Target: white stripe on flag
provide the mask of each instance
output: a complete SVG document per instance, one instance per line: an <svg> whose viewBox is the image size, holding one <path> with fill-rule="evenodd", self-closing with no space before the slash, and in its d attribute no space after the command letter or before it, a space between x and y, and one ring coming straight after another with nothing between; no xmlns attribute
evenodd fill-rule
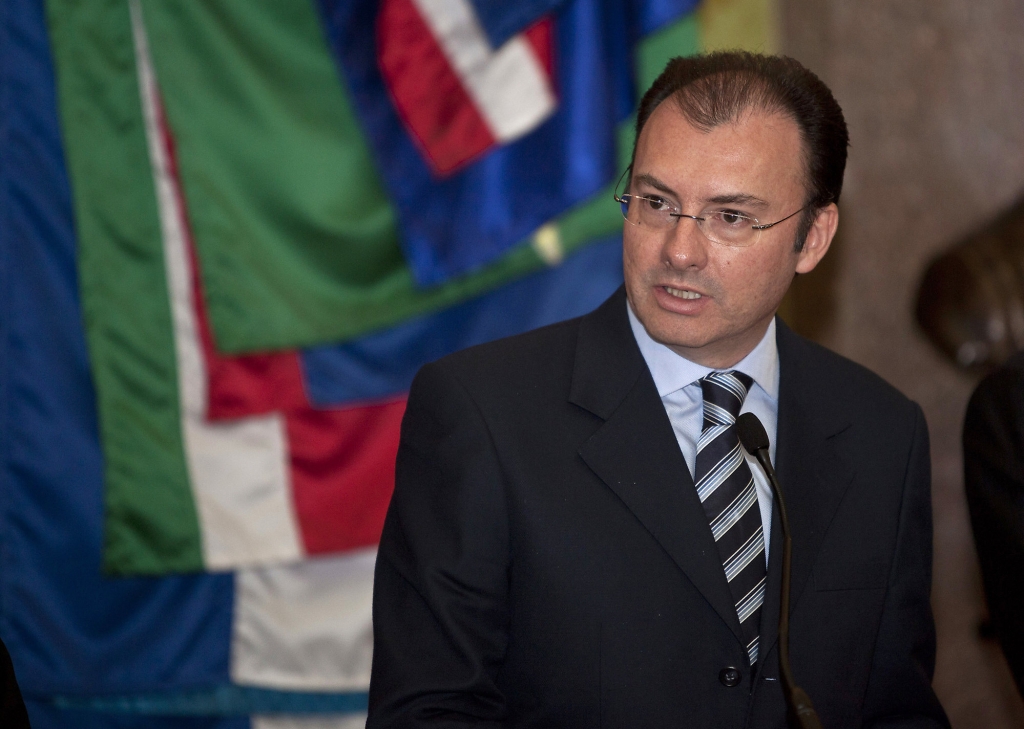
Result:
<svg viewBox="0 0 1024 729"><path fill-rule="evenodd" d="M231 680L237 684L279 689L309 691L354 691L368 689L372 648L371 610L373 577L376 548L347 553L342 556L310 559L294 565L240 570L235 574L235 601L231 651Z"/></svg>
<svg viewBox="0 0 1024 729"><path fill-rule="evenodd" d="M250 720L251 729L364 729L367 719L367 713L358 714L326 715L260 715L252 716Z"/></svg>
<svg viewBox="0 0 1024 729"><path fill-rule="evenodd" d="M437 40L456 75L482 115L495 138L500 142L510 142L530 132L551 115L558 104L548 76L529 44L522 35L515 36L495 50L491 46L469 0L412 0Z"/></svg>
<svg viewBox="0 0 1024 729"><path fill-rule="evenodd" d="M184 444L188 472L199 519L205 567L210 570L223 570L243 566L298 560L302 555L296 519L291 501L287 443L282 416L275 414L215 424L206 421L207 376L193 303L193 288L181 192L172 176L162 126L163 113L142 16L139 0L129 0L140 88L150 156L156 190L171 307Z"/></svg>

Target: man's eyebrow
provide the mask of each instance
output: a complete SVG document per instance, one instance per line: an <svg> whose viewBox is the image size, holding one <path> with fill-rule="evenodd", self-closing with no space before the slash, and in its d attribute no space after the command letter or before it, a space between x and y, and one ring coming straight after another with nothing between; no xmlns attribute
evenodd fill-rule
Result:
<svg viewBox="0 0 1024 729"><path fill-rule="evenodd" d="M634 176L632 180L636 183L643 183L662 192L675 196L676 194L674 190L654 176L647 173L642 173Z"/></svg>
<svg viewBox="0 0 1024 729"><path fill-rule="evenodd" d="M708 203L717 204L735 204L748 205L753 207L766 208L770 205L768 202L753 195L742 193L728 194L715 196L707 200Z"/></svg>
<svg viewBox="0 0 1024 729"><path fill-rule="evenodd" d="M747 205L752 207L763 208L769 207L770 203L753 195L745 193L730 193L712 197L704 201L709 204L730 204ZM634 183L643 183L657 190L678 198L677 192L668 185L649 173L640 173L633 177Z"/></svg>

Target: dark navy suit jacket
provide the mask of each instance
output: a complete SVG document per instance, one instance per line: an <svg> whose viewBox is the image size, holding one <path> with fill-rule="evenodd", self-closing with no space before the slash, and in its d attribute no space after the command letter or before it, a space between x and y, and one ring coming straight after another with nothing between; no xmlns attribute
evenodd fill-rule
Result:
<svg viewBox="0 0 1024 729"><path fill-rule="evenodd" d="M781 539L776 510L761 631L763 668L751 676L733 603L710 529L664 408L628 325L623 290L588 316L471 349L424 367L413 384L402 429L396 485L379 549L374 596L374 652L368 728L381 727L784 727L785 707L778 680L778 621ZM872 373L796 335L779 321L780 381L777 460L793 534L791 655L796 681L809 692L826 727L937 727L949 725L931 688L935 636L929 604L931 565L930 477L927 431L920 409ZM719 678L728 666L740 669L741 683L730 687Z"/></svg>

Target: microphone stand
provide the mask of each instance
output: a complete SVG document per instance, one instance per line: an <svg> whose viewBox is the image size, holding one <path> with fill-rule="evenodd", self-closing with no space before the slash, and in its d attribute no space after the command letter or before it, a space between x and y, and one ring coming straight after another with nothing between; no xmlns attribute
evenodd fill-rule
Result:
<svg viewBox="0 0 1024 729"><path fill-rule="evenodd" d="M783 537L780 613L778 627L780 676L785 699L791 715L800 729L822 729L822 725L808 694L794 682L791 669L789 651L789 624L791 565L791 538L787 514L778 480L769 455L769 439L759 419L753 413L743 413L737 419L737 431L744 448L757 459L768 480L778 508Z"/></svg>

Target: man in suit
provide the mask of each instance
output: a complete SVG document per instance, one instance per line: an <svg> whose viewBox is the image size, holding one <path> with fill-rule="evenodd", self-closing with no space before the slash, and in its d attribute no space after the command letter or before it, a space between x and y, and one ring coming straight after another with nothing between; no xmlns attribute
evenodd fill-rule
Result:
<svg viewBox="0 0 1024 729"><path fill-rule="evenodd" d="M929 606L931 555L930 482L926 428L919 408L865 369L796 336L774 314L794 275L812 270L826 252L836 229L847 138L842 112L823 83L792 59L738 53L674 59L641 101L631 173L623 195L625 287L588 316L459 353L423 368L412 387L402 431L395 490L378 553L374 602L375 648L368 727L783 727L787 723L778 662L781 533L765 477L740 448L733 422L743 410L755 412L769 431L793 531L791 650L796 681L810 694L826 727L932 727L948 725L930 686L934 657L934 631Z"/></svg>
<svg viewBox="0 0 1024 729"><path fill-rule="evenodd" d="M1002 647L1020 692L1024 696L1024 590L1020 577L1024 564L1024 352L1019 352L1002 367L984 378L973 394L968 406L963 432L965 487L992 625Z"/></svg>

